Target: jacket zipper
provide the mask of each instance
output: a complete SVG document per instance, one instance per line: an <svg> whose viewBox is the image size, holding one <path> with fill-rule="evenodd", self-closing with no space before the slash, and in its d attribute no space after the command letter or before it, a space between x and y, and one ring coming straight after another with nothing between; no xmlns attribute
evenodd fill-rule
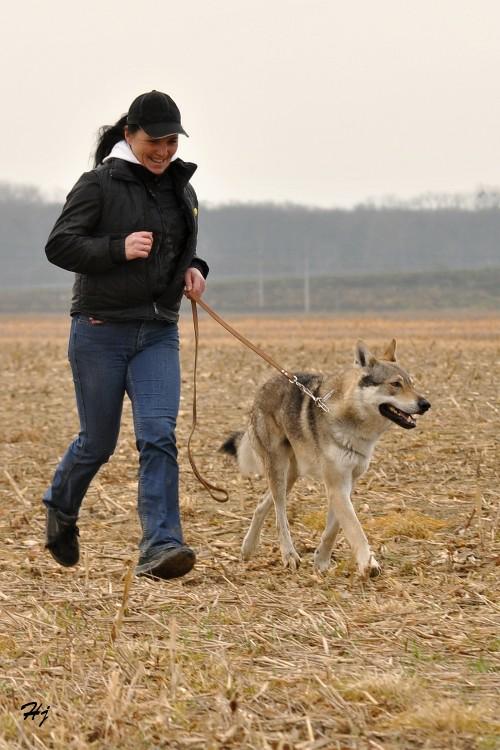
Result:
<svg viewBox="0 0 500 750"><path fill-rule="evenodd" d="M190 236L192 236L196 229L196 222L193 213L193 206L192 206L183 188L181 198L182 205L188 221L188 225L190 232ZM153 191L152 191L148 185L146 188L157 207L160 214L160 220L163 227L163 219L157 198ZM156 303L156 301L153 301L153 309L155 315L160 315L160 312ZM150 281L150 275L148 271L148 281Z"/></svg>
<svg viewBox="0 0 500 750"><path fill-rule="evenodd" d="M160 208L159 203L155 194L149 186L145 186L147 191L151 197L158 211L160 218L160 222L162 226L162 232L163 230L163 219ZM151 278L151 271L150 267L147 267L147 274L148 284L150 288L152 295L154 290L154 284ZM159 247L154 247L155 242L153 242L152 252L152 256L151 260L154 265L157 261L156 255L159 251ZM159 310L157 306L156 301L153 300L153 309L155 315L160 315Z"/></svg>

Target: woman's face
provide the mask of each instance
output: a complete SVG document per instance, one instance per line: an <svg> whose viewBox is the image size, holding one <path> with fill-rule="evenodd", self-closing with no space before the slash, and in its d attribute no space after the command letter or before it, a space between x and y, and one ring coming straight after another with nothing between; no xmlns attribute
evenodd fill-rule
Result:
<svg viewBox="0 0 500 750"><path fill-rule="evenodd" d="M178 148L178 134L172 134L161 138L155 139L151 138L144 130L140 129L134 133L130 133L127 127L125 127L125 138L135 156L142 165L154 174L159 175L163 173L168 167Z"/></svg>

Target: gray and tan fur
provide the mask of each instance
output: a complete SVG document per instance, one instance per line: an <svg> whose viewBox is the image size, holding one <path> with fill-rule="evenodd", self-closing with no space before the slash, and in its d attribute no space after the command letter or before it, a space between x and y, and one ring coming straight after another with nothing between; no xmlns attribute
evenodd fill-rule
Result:
<svg viewBox="0 0 500 750"><path fill-rule="evenodd" d="M333 395L328 402L329 412L325 413L315 405L314 401L281 375L269 379L258 391L250 415L250 422L245 432L232 434L220 449L235 456L243 475L261 474L267 478L269 488L257 507L242 546L242 558L247 561L257 550L263 523L274 502L281 554L284 565L295 571L300 561L291 537L286 512L286 499L298 476L309 476L322 479L326 487L328 506L326 526L314 555L314 567L322 573L328 569L335 539L341 527L353 551L359 572L363 576L376 576L380 570L352 505L351 495L357 480L368 468L377 441L393 422L406 429L415 427L414 414L422 414L430 408L430 403L417 393L409 375L395 360L396 343L394 339L378 360L361 341L357 342L354 366L341 374L334 380L319 374L299 374L298 379L317 396L333 389Z"/></svg>

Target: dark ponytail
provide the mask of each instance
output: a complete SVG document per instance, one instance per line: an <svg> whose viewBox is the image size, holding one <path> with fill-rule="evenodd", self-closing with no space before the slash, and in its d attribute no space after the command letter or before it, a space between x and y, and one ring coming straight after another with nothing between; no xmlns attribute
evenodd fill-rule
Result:
<svg viewBox="0 0 500 750"><path fill-rule="evenodd" d="M103 126L98 130L96 151L94 157L94 168L102 163L105 157L109 155L115 144L124 139L124 128L127 124L127 114L125 114L112 126ZM133 133L140 129L138 125L128 125L129 132Z"/></svg>

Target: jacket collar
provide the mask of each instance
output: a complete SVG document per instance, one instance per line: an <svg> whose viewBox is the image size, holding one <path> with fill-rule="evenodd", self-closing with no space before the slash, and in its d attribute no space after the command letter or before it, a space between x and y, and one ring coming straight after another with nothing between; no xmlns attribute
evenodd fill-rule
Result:
<svg viewBox="0 0 500 750"><path fill-rule="evenodd" d="M184 161L178 158L170 164L168 169L174 181L182 187L187 184L197 168L196 164ZM108 167L112 178L128 181L139 182L130 165L127 161L117 158L110 158L103 166L104 168Z"/></svg>

